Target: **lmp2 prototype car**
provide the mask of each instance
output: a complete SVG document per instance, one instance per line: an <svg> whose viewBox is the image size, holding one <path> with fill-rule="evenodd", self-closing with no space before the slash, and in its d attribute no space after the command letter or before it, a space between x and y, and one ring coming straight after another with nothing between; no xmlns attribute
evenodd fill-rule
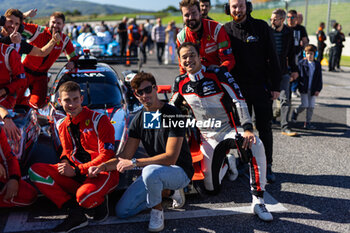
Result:
<svg viewBox="0 0 350 233"><path fill-rule="evenodd" d="M96 58L95 58L87 54L81 56L77 62L77 68L72 71L67 70L65 67L61 69L55 78L50 80L49 87L49 96L50 100L48 106L40 112L46 112L45 115L49 115L50 129L51 135L53 138L56 150L58 150L61 144L59 140L56 124L58 120L62 119L66 115L62 107L58 102L58 90L61 84L67 81L76 81L80 86L84 97L83 106L86 106L93 110L108 116L115 129L115 144L118 152L120 151L126 140L127 134L126 132L129 119L129 111L127 107L128 102L126 99L127 88L116 72L109 66L103 63L97 63Z"/></svg>
<svg viewBox="0 0 350 233"><path fill-rule="evenodd" d="M98 63L97 59L89 54L89 50L84 50L84 55L80 57L77 63L77 68L71 71L63 67L59 72L55 78L51 77L49 84L49 88L48 93L49 101L48 105L39 111L41 118L44 116L48 119L48 124L45 131L53 140L54 147L58 157L62 150L61 144L58 133L57 122L67 115L57 100L59 96L58 89L66 81L76 81L80 86L84 97L83 106L86 106L95 111L107 115L115 130L115 143L116 153L121 151L127 139L127 127L134 113L141 109L143 105L131 98L130 91L116 71L108 65L104 63ZM120 183L117 189L122 189L129 185L134 177L139 171L121 174ZM144 156L143 150L139 148L138 152L139 156Z"/></svg>

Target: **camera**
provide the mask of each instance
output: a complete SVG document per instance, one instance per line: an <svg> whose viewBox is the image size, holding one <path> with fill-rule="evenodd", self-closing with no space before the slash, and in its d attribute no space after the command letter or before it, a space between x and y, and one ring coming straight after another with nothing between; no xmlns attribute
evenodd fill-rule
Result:
<svg viewBox="0 0 350 233"><path fill-rule="evenodd" d="M238 133L235 138L235 141L237 148L238 153L240 158L243 163L247 163L251 161L252 157L253 157L251 149L243 149L242 147L244 139L244 137L240 134Z"/></svg>

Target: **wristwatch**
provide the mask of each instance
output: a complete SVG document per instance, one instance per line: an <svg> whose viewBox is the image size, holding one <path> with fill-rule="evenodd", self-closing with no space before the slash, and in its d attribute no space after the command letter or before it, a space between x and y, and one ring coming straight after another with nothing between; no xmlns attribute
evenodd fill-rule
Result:
<svg viewBox="0 0 350 233"><path fill-rule="evenodd" d="M132 158L131 160L133 167L136 167L137 165L137 159L136 158Z"/></svg>

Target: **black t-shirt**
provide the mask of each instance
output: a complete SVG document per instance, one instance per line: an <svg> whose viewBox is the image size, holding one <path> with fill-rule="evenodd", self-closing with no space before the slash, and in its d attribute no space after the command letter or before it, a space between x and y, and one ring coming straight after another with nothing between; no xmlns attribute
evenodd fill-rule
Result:
<svg viewBox="0 0 350 233"><path fill-rule="evenodd" d="M126 40L128 35L127 31L123 31L119 33L119 35L120 39L125 40ZM118 26L118 29L121 30L127 30L127 25L125 23L121 22Z"/></svg>
<svg viewBox="0 0 350 233"><path fill-rule="evenodd" d="M295 53L298 57L299 54L303 49L300 43L303 37L306 37L309 41L308 36L308 35L304 26L300 25L296 25L296 26L291 28L293 31L294 43L295 49Z"/></svg>
<svg viewBox="0 0 350 233"><path fill-rule="evenodd" d="M169 118L173 122L184 120L180 117L178 117L181 113L177 108L168 104L164 104L164 105L160 110L161 116L157 119L159 119L160 128L154 129L145 128L144 121L144 115L150 116L148 112L144 109L135 115L134 119L131 123L129 130L129 137L136 138L141 140L144 147L149 156L153 156L165 153L166 149L166 145L168 137L184 137L181 149L176 165L180 166L186 173L190 180L192 178L194 171L192 164L192 159L188 145L185 137L185 128L175 127L172 124L170 128L168 123L165 128L162 123L164 119L167 124ZM146 118L148 122L150 118ZM157 124L156 122L153 123Z"/></svg>

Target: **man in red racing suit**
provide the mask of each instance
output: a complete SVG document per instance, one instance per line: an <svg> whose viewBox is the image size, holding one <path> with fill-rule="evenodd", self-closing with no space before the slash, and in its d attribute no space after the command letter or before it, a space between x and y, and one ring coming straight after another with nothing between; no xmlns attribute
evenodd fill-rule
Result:
<svg viewBox="0 0 350 233"><path fill-rule="evenodd" d="M0 43L0 71L1 75L0 82L0 105L8 109L13 109L15 105L18 92L24 89L26 82L26 78L20 56L15 50L14 48L4 44Z"/></svg>
<svg viewBox="0 0 350 233"><path fill-rule="evenodd" d="M34 202L37 196L37 192L33 186L21 179L20 167L17 159L12 152L7 140L4 130L0 126L0 191L1 189L0 198L0 207L28 206Z"/></svg>
<svg viewBox="0 0 350 233"><path fill-rule="evenodd" d="M198 49L193 43L187 42L178 48L178 53L181 63L188 73L176 77L173 89L174 93L171 102L180 108L185 99L198 123L198 121L203 125L197 124L201 134L201 144L200 149L204 156L202 163L202 169L205 176L204 183L207 190L214 190L213 183L217 182L213 177L214 167L214 161L218 159L219 153L214 153L217 149L218 144L226 139L232 139L236 137L236 133L233 127L233 113L233 104L238 111L238 117L244 131L243 136L244 140L242 148L251 148L252 156L250 163L250 182L253 202L252 205L253 212L259 216L259 218L265 221L272 221L272 215L266 210L263 198L266 182L266 159L264 147L260 139L254 135L251 118L246 103L236 82L229 72L219 67L208 69L201 64ZM230 162L232 156L228 156L229 163L231 172L237 172L235 168L235 161ZM211 120L214 123L207 124L203 123Z"/></svg>
<svg viewBox="0 0 350 233"><path fill-rule="evenodd" d="M60 33L62 40L56 44L48 56L42 57L27 55L23 62L24 67L28 81L27 85L31 90L31 95L29 99L23 97L24 92L20 95L17 103L28 104L32 107L37 108L41 108L45 103L47 92L48 79L47 74L48 71L63 51L64 51L69 61L66 66L69 70L75 67L73 61L79 59L75 52L73 45L68 36L62 33L64 27L65 17L61 12L54 12L50 18L49 27L44 27L34 24L24 23L24 30L23 35L27 37L30 44L39 48L43 47L52 39L52 35L57 32Z"/></svg>
<svg viewBox="0 0 350 233"><path fill-rule="evenodd" d="M214 65L226 67L227 71L229 71L235 66L235 60L232 52L230 40L222 24L218 23L218 22L201 18L199 5L198 1L184 0L180 2L180 8L185 26L177 35L177 48L184 42L191 42L198 45L200 49L200 56L203 65L207 66ZM180 73L181 74L187 73L186 72L179 61Z"/></svg>
<svg viewBox="0 0 350 233"><path fill-rule="evenodd" d="M43 194L52 201L60 208L70 208L68 218L54 229L54 231L66 231L70 230L74 227L82 227L88 224L87 219L82 208L89 209L94 208L94 220L101 221L105 220L108 216L108 201L107 194L113 190L118 184L119 175L117 171L105 172L100 173L97 177L91 178L87 176L89 167L98 165L115 157L115 149L114 129L107 116L103 115L81 106L83 99L79 85L71 80L62 84L59 89L59 101L65 111L68 115L57 123L60 139L62 146L61 162L57 164L51 164L37 163L31 166L29 172L30 178Z"/></svg>

